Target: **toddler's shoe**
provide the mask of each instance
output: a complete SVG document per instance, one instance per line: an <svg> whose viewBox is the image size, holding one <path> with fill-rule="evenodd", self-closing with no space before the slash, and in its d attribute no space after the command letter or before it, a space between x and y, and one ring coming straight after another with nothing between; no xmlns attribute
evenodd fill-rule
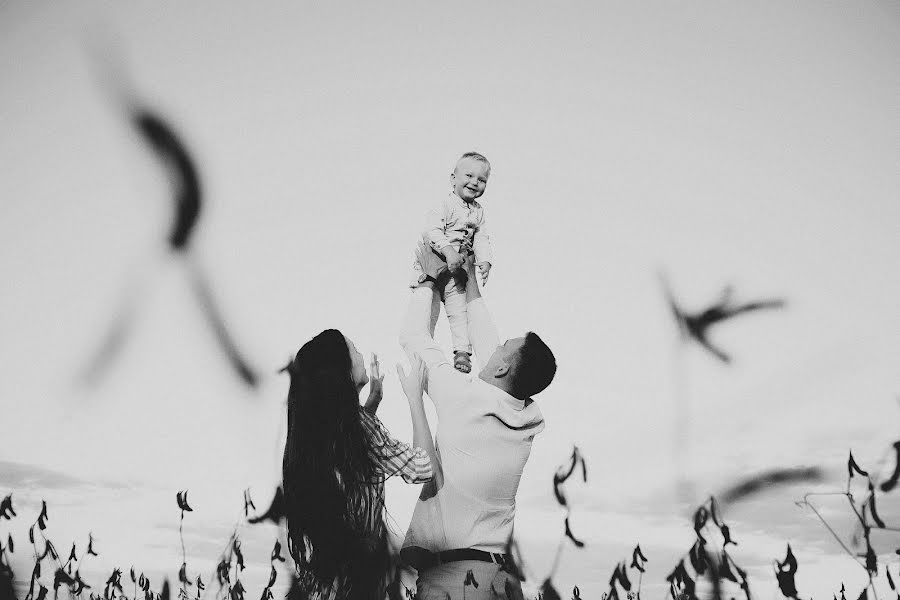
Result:
<svg viewBox="0 0 900 600"><path fill-rule="evenodd" d="M461 351L455 351L454 367L458 370L464 373L469 373L472 367L470 357L470 353L465 352Z"/></svg>

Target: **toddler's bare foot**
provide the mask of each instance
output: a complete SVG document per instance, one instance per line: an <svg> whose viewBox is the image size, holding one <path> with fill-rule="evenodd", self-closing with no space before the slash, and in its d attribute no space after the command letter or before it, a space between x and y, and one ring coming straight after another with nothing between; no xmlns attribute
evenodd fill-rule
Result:
<svg viewBox="0 0 900 600"><path fill-rule="evenodd" d="M464 373L469 373L472 367L469 353L461 351L456 351L455 356L454 367L458 370Z"/></svg>

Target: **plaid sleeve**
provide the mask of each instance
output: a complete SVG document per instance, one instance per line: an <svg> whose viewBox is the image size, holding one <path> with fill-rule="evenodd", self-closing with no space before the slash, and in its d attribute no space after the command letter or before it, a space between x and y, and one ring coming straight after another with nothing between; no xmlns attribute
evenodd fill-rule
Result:
<svg viewBox="0 0 900 600"><path fill-rule="evenodd" d="M425 450L420 448L414 448L407 444L391 437L388 431L378 417L366 410L360 410L362 424L368 435L371 443L371 448L382 468L386 479L399 473L406 483L416 484L431 481L433 474L430 458Z"/></svg>

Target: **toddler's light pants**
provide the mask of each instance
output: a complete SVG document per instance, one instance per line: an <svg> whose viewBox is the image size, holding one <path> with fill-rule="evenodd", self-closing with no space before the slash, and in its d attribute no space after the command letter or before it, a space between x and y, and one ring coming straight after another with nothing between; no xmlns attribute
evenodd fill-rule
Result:
<svg viewBox="0 0 900 600"><path fill-rule="evenodd" d="M468 282L468 276L460 269L448 280L443 291L445 310L449 321L452 343L454 352L461 352L473 353L468 333L468 319L466 297L466 286Z"/></svg>

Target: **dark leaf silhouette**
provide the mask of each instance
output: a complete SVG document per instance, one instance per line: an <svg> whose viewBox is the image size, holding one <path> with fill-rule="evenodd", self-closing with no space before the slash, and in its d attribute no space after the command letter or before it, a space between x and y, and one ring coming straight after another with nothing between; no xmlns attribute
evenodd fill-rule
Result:
<svg viewBox="0 0 900 600"><path fill-rule="evenodd" d="M33 525L28 529L29 535L29 541L32 545L33 544L35 543L34 532L34 527Z"/></svg>
<svg viewBox="0 0 900 600"><path fill-rule="evenodd" d="M230 582L229 567L229 563L223 558L217 566L217 578L221 587Z"/></svg>
<svg viewBox="0 0 900 600"><path fill-rule="evenodd" d="M548 577L543 583L541 587L541 593L543 600L561 600L561 598L551 581Z"/></svg>
<svg viewBox="0 0 900 600"><path fill-rule="evenodd" d="M711 343L708 338L708 330L715 324L744 313L766 309L782 308L785 304L784 299L768 299L740 304L735 304L733 300L733 289L730 285L724 288L718 301L698 313L686 313L675 301L666 279L662 276L662 282L667 301L681 333L684 338L693 340L723 362L730 363L731 359L726 353Z"/></svg>
<svg viewBox="0 0 900 600"><path fill-rule="evenodd" d="M665 579L669 582L673 597L675 598L674 592L676 588L682 589L684 594L689 598L695 598L695 592L696 584L687 571L683 560L680 560L673 571Z"/></svg>
<svg viewBox="0 0 900 600"><path fill-rule="evenodd" d="M106 598L111 598L111 592L116 589L122 592L121 579L121 569L115 568L107 580L105 585L104 596Z"/></svg>
<svg viewBox="0 0 900 600"><path fill-rule="evenodd" d="M888 568L885 571L888 582L891 589L892 590L896 591L896 589L895 584Z"/></svg>
<svg viewBox="0 0 900 600"><path fill-rule="evenodd" d="M727 554L723 551L722 561L720 565L719 564L718 574L721 579L725 579L733 582L738 583L737 577L731 568L730 559Z"/></svg>
<svg viewBox="0 0 900 600"><path fill-rule="evenodd" d="M84 381L90 384L97 381L116 355L120 353L132 331L136 320L138 307L140 303L136 290L128 290L128 294L116 313L99 346L87 364L82 376Z"/></svg>
<svg viewBox="0 0 900 600"><path fill-rule="evenodd" d="M790 598L798 599L798 594L795 583L795 575L798 567L796 559L793 554L790 546L788 543L786 556L784 561L777 562L776 576L779 587L784 596Z"/></svg>
<svg viewBox="0 0 900 600"><path fill-rule="evenodd" d="M877 556L870 542L867 530L866 535L866 541L867 549L865 557L866 567L868 572L873 574L877 574L878 569L877 562Z"/></svg>
<svg viewBox="0 0 900 600"><path fill-rule="evenodd" d="M249 508L253 508L255 512L256 508L252 501L250 494L249 489L244 489L244 511L245 517L249 515Z"/></svg>
<svg viewBox="0 0 900 600"><path fill-rule="evenodd" d="M14 544L13 539L9 533L8 537L8 541L7 545L10 552L10 553L14 553Z"/></svg>
<svg viewBox="0 0 900 600"><path fill-rule="evenodd" d="M236 581L235 585L231 588L231 596L232 600L243 600L245 589L240 581Z"/></svg>
<svg viewBox="0 0 900 600"><path fill-rule="evenodd" d="M187 495L188 491L184 490L177 493L177 499L178 507L183 511L192 511L192 508L188 505L187 500Z"/></svg>
<svg viewBox="0 0 900 600"><path fill-rule="evenodd" d="M254 387L258 382L258 377L241 353L228 330L224 319L213 294L212 289L204 274L195 267L192 271L192 283L195 294L206 318L223 352L238 376L249 386Z"/></svg>
<svg viewBox="0 0 900 600"><path fill-rule="evenodd" d="M848 479L853 477L854 472L862 476L867 477L869 476L867 472L861 469L856 462L853 456L851 451L849 455L848 464Z"/></svg>
<svg viewBox="0 0 900 600"><path fill-rule="evenodd" d="M269 507L264 514L258 517L248 518L249 523L254 524L269 520L275 524L279 524L285 515L284 495L282 487L278 486L272 501Z"/></svg>
<svg viewBox="0 0 900 600"><path fill-rule="evenodd" d="M569 523L569 519L567 516L565 519L565 534L577 547L582 548L585 544L581 541L576 538L571 531Z"/></svg>
<svg viewBox="0 0 900 600"><path fill-rule="evenodd" d="M0 503L0 518L4 518L8 520L11 520L13 516L17 516L12 504L12 494L8 494Z"/></svg>
<svg viewBox="0 0 900 600"><path fill-rule="evenodd" d="M731 538L730 529L728 526L723 524L720 529L724 539L723 546L724 546L730 543L734 545L738 544Z"/></svg>
<svg viewBox="0 0 900 600"><path fill-rule="evenodd" d="M267 585L267 587L271 587L275 582L277 577L277 573L275 568L272 564L271 568L269 581Z"/></svg>
<svg viewBox="0 0 900 600"><path fill-rule="evenodd" d="M174 251L182 251L186 248L200 212L201 204L201 192L199 178L193 162L184 145L172 129L163 119L146 109L138 108L132 116L133 122L144 138L164 164L176 189L174 194L175 204L175 215L168 238L170 248Z"/></svg>
<svg viewBox="0 0 900 600"><path fill-rule="evenodd" d="M98 556L97 552L93 549L93 539L91 534L89 532L89 542L88 546L87 551L86 551L88 555Z"/></svg>
<svg viewBox="0 0 900 600"><path fill-rule="evenodd" d="M49 540L46 542L45 553L48 552L54 560L59 560L59 556L54 547L52 543Z"/></svg>
<svg viewBox="0 0 900 600"><path fill-rule="evenodd" d="M35 564L30 580L29 590L26 596L26 599L30 599L33 598L34 588L34 584L40 577L41 572L39 559Z"/></svg>
<svg viewBox="0 0 900 600"><path fill-rule="evenodd" d="M774 486L795 483L820 481L823 477L822 469L816 467L800 467L796 468L774 469L752 477L733 486L718 495L722 502L727 504L744 499L759 491L768 489Z"/></svg>
<svg viewBox="0 0 900 600"><path fill-rule="evenodd" d="M611 588L615 589L615 584L617 584L627 591L631 590L631 584L625 568L624 563L619 563L614 570L610 578L609 583Z"/></svg>
<svg viewBox="0 0 900 600"><path fill-rule="evenodd" d="M709 513L705 506L700 506L697 510L694 515L694 530L698 537L702 538L701 531L708 521Z"/></svg>
<svg viewBox="0 0 900 600"><path fill-rule="evenodd" d="M285 557L281 555L281 546L280 542L276 539L273 550L271 554L270 560L275 561L273 560L278 560L285 563Z"/></svg>
<svg viewBox="0 0 900 600"><path fill-rule="evenodd" d="M40 586L38 596L36 600L45 600L49 590L45 586L41 585Z"/></svg>
<svg viewBox="0 0 900 600"><path fill-rule="evenodd" d="M169 583L167 578L165 578L163 584L162 589L160 593L160 600L170 600L170 588Z"/></svg>
<svg viewBox="0 0 900 600"><path fill-rule="evenodd" d="M145 584L146 579L143 573L140 573L139 578L137 582L139 588L143 590L144 590Z"/></svg>
<svg viewBox="0 0 900 600"><path fill-rule="evenodd" d="M200 575L198 575L196 583L197 586L199 591L205 590L205 586L203 583Z"/></svg>
<svg viewBox="0 0 900 600"><path fill-rule="evenodd" d="M564 494L560 486L562 480L558 479L555 474L553 482L554 488L554 494L558 502L562 506L567 506L567 502Z"/></svg>
<svg viewBox="0 0 900 600"><path fill-rule="evenodd" d="M633 551L631 567L636 569L642 573L646 572L645 571L644 565L648 560L643 554L638 544Z"/></svg>
<svg viewBox="0 0 900 600"><path fill-rule="evenodd" d="M137 581L137 579L135 571L133 565L130 569L130 577L132 581L132 582L136 583Z"/></svg>
<svg viewBox="0 0 900 600"><path fill-rule="evenodd" d="M576 445L573 449L568 468L564 465L559 468L554 474L553 480L554 494L558 502L563 506L567 506L567 502L561 486L573 473L580 461L583 464L582 471L584 480L586 481L586 468L580 455L580 452Z"/></svg>
<svg viewBox="0 0 900 600"><path fill-rule="evenodd" d="M875 491L873 485L870 480L869 485L869 491L870 493L868 501L869 510L871 515L877 526L881 528L885 528L885 523L880 517L877 512L876 505Z"/></svg>
<svg viewBox="0 0 900 600"><path fill-rule="evenodd" d="M187 574L187 563L181 563L181 567L178 571L178 581L186 585L194 585L188 577Z"/></svg>
<svg viewBox="0 0 900 600"><path fill-rule="evenodd" d="M240 547L240 542L238 539L234 539L232 546L235 555L237 559L237 564L241 571L244 570L244 559Z"/></svg>
<svg viewBox="0 0 900 600"><path fill-rule="evenodd" d="M76 546L74 542L73 543L69 556L67 560L67 563L71 561L76 560Z"/></svg>
<svg viewBox="0 0 900 600"><path fill-rule="evenodd" d="M464 581L464 586L474 586L476 589L480 586L474 576L473 572L470 568L466 574Z"/></svg>
<svg viewBox="0 0 900 600"><path fill-rule="evenodd" d="M571 600L581 600L580 591L580 590L578 586L574 586L573 589L573 599Z"/></svg>
<svg viewBox="0 0 900 600"><path fill-rule="evenodd" d="M46 529L46 521L49 520L48 517L46 501L42 500L42 506L41 511L38 518L38 525L41 530Z"/></svg>
<svg viewBox="0 0 900 600"><path fill-rule="evenodd" d="M88 589L92 588L80 578L80 573L76 571L75 578L75 588L72 593L77 596L82 593L84 589Z"/></svg>
<svg viewBox="0 0 900 600"><path fill-rule="evenodd" d="M709 565L709 558L705 548L705 541L702 539L698 539L694 544L689 552L689 558L692 566L697 574L701 575L705 573Z"/></svg>
<svg viewBox="0 0 900 600"><path fill-rule="evenodd" d="M128 106L132 123L166 170L173 187L174 210L172 223L167 236L169 250L176 255L186 255L201 212L202 202L202 186L195 163L182 140L173 127L159 115L134 100L129 100ZM218 342L240 378L251 387L257 385L257 376L241 356L228 333L208 285L198 270L192 272L193 286L207 320L212 326ZM85 379L89 381L96 380L102 371L120 350L133 328L138 300L132 297L115 319L98 352L89 363Z"/></svg>
<svg viewBox="0 0 900 600"><path fill-rule="evenodd" d="M889 479L881 483L880 488L884 493L892 490L900 479L900 440L892 444L895 452L895 467L893 472Z"/></svg>
<svg viewBox="0 0 900 600"><path fill-rule="evenodd" d="M54 591L57 592L60 585L64 584L68 586L72 586L75 585L75 580L62 569L57 569L55 573L54 580Z"/></svg>

